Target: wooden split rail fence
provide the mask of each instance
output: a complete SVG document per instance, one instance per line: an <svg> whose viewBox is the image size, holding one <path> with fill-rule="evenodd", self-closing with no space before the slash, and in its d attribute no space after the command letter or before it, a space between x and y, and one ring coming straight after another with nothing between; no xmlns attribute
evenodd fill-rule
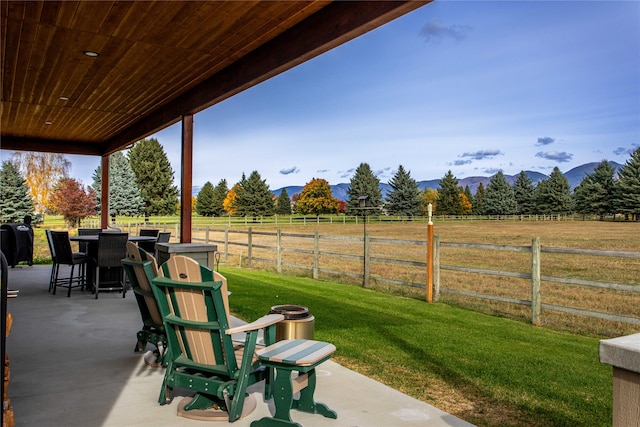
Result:
<svg viewBox="0 0 640 427"><path fill-rule="evenodd" d="M238 256L240 265L253 266L257 263L271 264L279 274L286 268L308 270L314 279L319 279L321 275L360 281L366 288L372 284L388 284L421 289L426 289L427 277L427 241L373 238L366 234L362 237L321 235L317 231L313 234L285 233L279 229L275 232L229 229L206 228L193 236L204 234L204 238L193 238L197 240L217 244L225 262L230 263L230 256ZM640 252L579 249L541 246L539 238L533 238L531 246L521 246L441 242L438 236L434 236L433 282L435 300L442 294L454 294L491 301L527 306L531 308L531 323L540 324L541 309L556 311L636 325L640 325L640 318L626 315L614 314L544 303L541 297L541 283L545 282L627 292L631 295L640 296L640 285L541 275L541 253L591 256L640 260ZM520 299L464 290L442 287L441 280L446 271L530 280L530 297ZM441 264L442 252L448 248L460 248L484 251L502 251L530 253L530 264L525 272L507 271L445 264Z"/></svg>

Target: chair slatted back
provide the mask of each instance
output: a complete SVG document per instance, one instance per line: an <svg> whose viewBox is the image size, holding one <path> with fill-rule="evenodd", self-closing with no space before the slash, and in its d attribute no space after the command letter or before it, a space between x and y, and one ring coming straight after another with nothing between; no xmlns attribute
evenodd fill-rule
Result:
<svg viewBox="0 0 640 427"><path fill-rule="evenodd" d="M144 302L141 305L139 301L140 310L143 314L143 321L146 322L145 315L146 313L154 325L162 326L163 322L162 317L159 310L151 287L150 280L158 275L162 275L162 271L158 267L156 260L145 251L141 249L133 242L128 241L126 245L127 251L127 258L133 262L125 264L130 276L129 265L135 277L129 277L136 297L140 296ZM153 275L150 279L145 269L145 263L149 264Z"/></svg>
<svg viewBox="0 0 640 427"><path fill-rule="evenodd" d="M209 365L208 371L223 373L232 377L238 368L231 339L225 332L229 327L227 314L221 291L222 282L214 282L212 270L204 266L200 266L197 261L185 256L172 256L162 267L164 276L171 279L171 283L154 281L154 290L165 320L165 327L170 348L178 347L182 356L198 364ZM180 357L179 353L171 356Z"/></svg>

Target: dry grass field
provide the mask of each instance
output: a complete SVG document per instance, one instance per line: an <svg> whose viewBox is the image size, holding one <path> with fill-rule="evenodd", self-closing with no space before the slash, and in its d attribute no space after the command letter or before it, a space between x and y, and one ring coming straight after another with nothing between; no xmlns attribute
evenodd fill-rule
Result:
<svg viewBox="0 0 640 427"><path fill-rule="evenodd" d="M441 242L476 243L498 245L530 246L533 238L540 237L542 247L556 247L640 252L640 223L587 221L494 221L485 220L437 221L433 227ZM276 271L275 232L279 228L282 234L283 274L310 276L314 260L312 238L302 238L298 235L313 236L316 232L320 235L318 251L343 256L323 255L319 257L320 278L330 278L354 285L362 285L363 263L363 223L310 223L304 224L252 225L252 257L267 259L273 262L253 262L252 267ZM427 242L427 225L423 222L378 222L373 218L366 226L371 239L370 254L372 258L370 287L385 292L420 299L425 299L426 268L374 261L379 258L418 262L426 262L426 244L401 245L379 240L390 239ZM531 301L530 280L441 270L441 301L456 304L483 312L529 321L532 313L529 307L456 295L445 290L460 290ZM640 259L600 257L581 255L543 253L541 257L541 275L635 285L640 286ZM542 281L541 303L640 318L640 293L555 283ZM531 253L442 247L440 254L440 264L524 273L531 272ZM640 332L640 325L609 321L543 309L540 317L543 326L605 337ZM232 266L247 265L247 226L231 226L228 235L228 256L222 255L222 261ZM36 229L34 255L39 262L45 262L50 257L42 226ZM193 241L204 241L207 235L203 229L193 229ZM224 233L209 231L209 239L224 243ZM403 284L393 284L379 278L390 278ZM285 265L292 264L307 267L303 269ZM290 249L302 250L306 253L294 252ZM340 276L329 272L340 271ZM225 247L218 242L220 251Z"/></svg>
<svg viewBox="0 0 640 427"><path fill-rule="evenodd" d="M444 242L477 243L497 245L530 246L533 238L540 237L542 248L551 247L640 252L640 223L584 221L437 221L433 231ZM319 251L346 256L351 258L322 255L319 259L320 269L347 272L339 279L347 283L361 284L363 268L361 257L363 252L363 224L324 224L259 226L252 226L252 257L275 260L276 237L272 235L279 227L282 233L283 262L310 267L314 263L313 239L287 235L307 235L320 234ZM446 293L447 288L531 301L530 280L441 270L441 300L484 312L530 321L530 307L484 300ZM541 253L541 275L634 285L640 285L640 259ZM640 311L640 292L632 292L563 284L543 281L541 291L542 303L638 318ZM402 245L380 242L375 239L393 239L415 241L427 241L427 229L425 223L399 222L378 223L374 221L367 224L367 231L372 241L370 248L371 257L425 262L426 258L426 245ZM524 273L531 272L531 253L443 247L440 254L440 264ZM425 289L414 285L427 283L425 268L372 261L370 287L384 291L410 297L425 298ZM605 337L640 332L640 325L598 319L543 309L541 315L542 325ZM247 251L247 234L229 232L229 255L226 260L229 265L246 265ZM311 276L311 271L284 266L283 273ZM275 264L253 261L252 267L275 270ZM209 232L210 240L224 241L224 233ZM406 285L389 284L377 277L393 278ZM204 239L204 232L194 231L194 238ZM303 249L306 253L286 251L291 248ZM232 227L231 230L246 231L247 227ZM326 272L319 277L337 277ZM353 237L361 240L345 240L341 237Z"/></svg>

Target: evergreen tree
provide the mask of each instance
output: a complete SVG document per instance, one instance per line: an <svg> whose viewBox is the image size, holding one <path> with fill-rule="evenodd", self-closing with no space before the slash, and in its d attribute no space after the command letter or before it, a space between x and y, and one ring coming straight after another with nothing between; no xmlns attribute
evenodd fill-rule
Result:
<svg viewBox="0 0 640 427"><path fill-rule="evenodd" d="M281 215L290 215L292 212L291 204L291 200L286 190L286 188L282 188L281 194L278 198L276 209L276 214Z"/></svg>
<svg viewBox="0 0 640 427"><path fill-rule="evenodd" d="M198 214L202 216L209 217L214 215L214 188L211 182L207 181L198 193L196 202L195 209Z"/></svg>
<svg viewBox="0 0 640 427"><path fill-rule="evenodd" d="M618 211L626 215L631 215L633 220L640 220L640 146L632 153L630 158L618 172L619 177L618 188Z"/></svg>
<svg viewBox="0 0 640 427"><path fill-rule="evenodd" d="M174 173L164 150L156 138L140 140L128 153L129 162L135 175L135 179L144 202L144 213L146 221L152 215L173 215L176 211L179 191L173 183Z"/></svg>
<svg viewBox="0 0 640 427"><path fill-rule="evenodd" d="M227 182L225 179L221 179L218 184L214 187L213 192L213 215L217 216L221 216L225 214L224 203L226 197L228 192Z"/></svg>
<svg viewBox="0 0 640 427"><path fill-rule="evenodd" d="M334 198L329 183L323 179L314 178L304 186L296 203L296 208L297 212L304 215L308 214L312 214L317 216L321 214L332 214L338 212L338 200Z"/></svg>
<svg viewBox="0 0 640 427"><path fill-rule="evenodd" d="M265 180L263 180L257 171L253 171L248 179L243 175L236 192L235 206L237 215L251 217L256 220L258 216L268 216L273 215L275 208L272 194Z"/></svg>
<svg viewBox="0 0 640 427"><path fill-rule="evenodd" d="M17 164L11 161L4 161L0 170L0 222L6 223L9 222L22 222L26 215L33 216L34 210L34 202L25 179L20 172Z"/></svg>
<svg viewBox="0 0 640 427"><path fill-rule="evenodd" d="M439 182L438 195L437 214L442 215L460 215L462 212L462 208L459 195L460 191L457 178L453 175L450 169Z"/></svg>
<svg viewBox="0 0 640 427"><path fill-rule="evenodd" d="M558 167L555 167L550 175L548 179L541 181L536 188L536 209L538 213L547 214L566 214L572 212L573 208L573 200L571 196L570 187L567 179L560 171Z"/></svg>
<svg viewBox="0 0 640 427"><path fill-rule="evenodd" d="M516 204L516 209L515 213L521 215L534 213L535 209L535 187L531 178L529 178L525 172L521 171L518 175L514 184L513 188Z"/></svg>
<svg viewBox="0 0 640 427"><path fill-rule="evenodd" d="M420 190L415 180L411 176L409 171L406 171L401 164L396 173L389 182L392 190L387 196L387 210L391 215L410 216L420 215L421 205Z"/></svg>
<svg viewBox="0 0 640 427"><path fill-rule="evenodd" d="M574 191L573 196L576 211L585 214L598 214L602 221L607 213L615 213L616 197L616 182L614 178L615 170L609 161L604 160L597 166L591 174L587 174Z"/></svg>
<svg viewBox="0 0 640 427"><path fill-rule="evenodd" d="M485 189L481 181L473 198L472 205L472 210L473 214L478 215L485 215L485 206L484 201L486 194Z"/></svg>
<svg viewBox="0 0 640 427"><path fill-rule="evenodd" d="M349 188L347 192L348 198L346 204L346 212L352 215L368 215L370 211L364 211L359 208L359 197L364 196L368 196L372 207L379 207L382 203L382 196L380 188L380 181L373 173L370 167L367 163L361 163L356 170L354 175L351 179Z"/></svg>
<svg viewBox="0 0 640 427"><path fill-rule="evenodd" d="M117 215L132 216L139 216L143 211L143 200L136 182L134 173L130 166L129 162L122 152L117 152L110 155L109 168L109 213L114 223ZM98 209L101 209L101 165L93 173L93 183L92 187L96 194L98 205Z"/></svg>
<svg viewBox="0 0 640 427"><path fill-rule="evenodd" d="M485 214L492 215L510 215L516 212L516 201L513 189L507 181L502 171L500 171L492 177L487 187L484 199L484 206Z"/></svg>

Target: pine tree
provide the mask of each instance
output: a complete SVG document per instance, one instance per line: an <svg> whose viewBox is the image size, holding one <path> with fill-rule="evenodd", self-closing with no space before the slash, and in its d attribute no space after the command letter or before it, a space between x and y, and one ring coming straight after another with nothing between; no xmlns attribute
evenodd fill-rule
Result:
<svg viewBox="0 0 640 427"><path fill-rule="evenodd" d="M382 196L380 188L380 181L373 173L370 167L367 163L361 163L356 170L354 175L351 179L349 189L347 192L348 198L346 202L346 210L348 214L355 215L367 215L371 211L364 211L359 208L359 198L362 196L368 196L372 207L379 207L382 203Z"/></svg>
<svg viewBox="0 0 640 427"><path fill-rule="evenodd" d="M512 187L510 185L506 180L502 171L500 171L492 177L487 187L484 199L484 210L486 215L510 215L515 213L516 209L516 201Z"/></svg>
<svg viewBox="0 0 640 427"><path fill-rule="evenodd" d="M109 168L109 213L114 223L117 215L130 216L139 216L143 211L143 200L140 194L140 191L136 183L135 176L126 157L121 152L117 152L110 155ZM92 187L96 194L97 202L101 210L101 165L93 173L93 183Z"/></svg>
<svg viewBox="0 0 640 427"><path fill-rule="evenodd" d="M211 182L207 181L198 193L196 202L195 209L198 214L202 216L209 217L214 215L214 188Z"/></svg>
<svg viewBox="0 0 640 427"><path fill-rule="evenodd" d="M292 212L291 204L291 200L287 192L286 188L282 188L281 194L278 198L276 209L276 214L281 215L290 215Z"/></svg>
<svg viewBox="0 0 640 427"><path fill-rule="evenodd" d="M135 179L144 202L144 213L146 221L152 215L174 215L178 201L179 190L173 185L174 175L171 165L163 148L156 138L140 140L128 153L129 162L135 175Z"/></svg>
<svg viewBox="0 0 640 427"><path fill-rule="evenodd" d="M521 171L518 175L514 184L513 188L516 204L516 209L515 213L521 215L534 213L535 209L535 187L531 178L529 178L525 172Z"/></svg>
<svg viewBox="0 0 640 427"><path fill-rule="evenodd" d="M20 172L17 163L10 161L4 161L0 170L0 221L5 223L8 222L22 222L26 215L33 216L34 210L34 203L25 179Z"/></svg>
<svg viewBox="0 0 640 427"><path fill-rule="evenodd" d="M437 212L440 215L460 215L462 212L459 195L460 191L457 178L453 175L450 169L439 182Z"/></svg>
<svg viewBox="0 0 640 427"><path fill-rule="evenodd" d="M301 214L305 215L309 214L313 215L330 214L337 213L338 209L338 203L337 199L333 197L331 188L329 184L325 179L314 178L304 186L296 203L296 211Z"/></svg>
<svg viewBox="0 0 640 427"><path fill-rule="evenodd" d="M275 208L272 194L265 180L263 180L257 171L253 171L248 179L243 175L236 192L236 197L235 201L236 213L241 216L252 217L255 221L258 216L269 216L274 214Z"/></svg>
<svg viewBox="0 0 640 427"><path fill-rule="evenodd" d="M600 220L604 220L604 215L614 213L617 202L616 197L616 182L614 178L615 170L609 161L604 160L597 166L591 174L587 174L574 191L573 196L574 205L577 212L585 214L596 214L600 216Z"/></svg>
<svg viewBox="0 0 640 427"><path fill-rule="evenodd" d="M396 173L389 182L392 190L387 196L387 203L386 208L389 213L393 215L408 216L412 216L419 215L421 210L421 205L420 190L415 180L411 176L409 171L406 171L401 164Z"/></svg>
<svg viewBox="0 0 640 427"><path fill-rule="evenodd" d="M50 199L49 204L54 212L62 215L64 219L71 228L77 227L82 219L95 215L97 214L96 207L97 203L95 191L90 188L87 192L83 185L77 180L70 178L62 178L55 186Z"/></svg>
<svg viewBox="0 0 640 427"><path fill-rule="evenodd" d="M626 215L631 215L633 220L640 220L640 146L632 153L630 158L618 172L619 177L618 188L618 211Z"/></svg>
<svg viewBox="0 0 640 427"><path fill-rule="evenodd" d="M548 179L541 181L536 188L536 212L544 214L566 214L573 211L573 200L571 196L570 187L567 179L560 171L558 167L555 167L550 175Z"/></svg>
<svg viewBox="0 0 640 427"><path fill-rule="evenodd" d="M225 179L221 179L218 184L214 187L213 192L213 215L217 216L221 216L225 214L224 203L226 197L228 192L227 182Z"/></svg>
<svg viewBox="0 0 640 427"><path fill-rule="evenodd" d="M480 182L473 198L472 205L472 210L473 214L478 215L485 215L485 206L484 201L486 194L485 189L481 181Z"/></svg>

